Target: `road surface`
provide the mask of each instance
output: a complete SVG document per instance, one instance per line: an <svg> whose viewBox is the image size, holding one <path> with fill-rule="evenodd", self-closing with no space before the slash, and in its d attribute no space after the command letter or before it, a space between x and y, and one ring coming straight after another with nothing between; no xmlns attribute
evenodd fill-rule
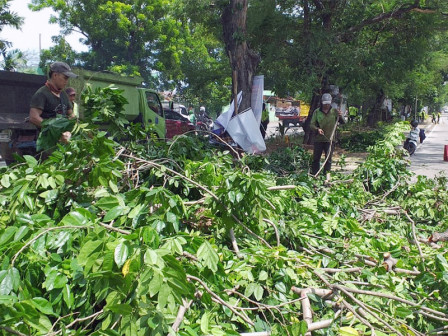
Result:
<svg viewBox="0 0 448 336"><path fill-rule="evenodd" d="M433 178L437 175L443 172L448 176L448 161L444 161L444 147L448 145L448 113L443 113L439 124L434 125L428 128L426 135L427 136L423 143L419 145L415 153L411 158L411 163L410 170L419 175L424 175L428 177Z"/></svg>

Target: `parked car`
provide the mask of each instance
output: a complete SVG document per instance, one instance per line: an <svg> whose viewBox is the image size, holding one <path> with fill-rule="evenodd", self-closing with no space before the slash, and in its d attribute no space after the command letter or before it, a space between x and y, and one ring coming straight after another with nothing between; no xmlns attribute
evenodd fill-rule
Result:
<svg viewBox="0 0 448 336"><path fill-rule="evenodd" d="M168 108L164 108L165 119L166 131L166 137L171 138L177 135L185 133L189 131L195 130L195 125L192 124L189 119L185 117L179 113L173 110Z"/></svg>

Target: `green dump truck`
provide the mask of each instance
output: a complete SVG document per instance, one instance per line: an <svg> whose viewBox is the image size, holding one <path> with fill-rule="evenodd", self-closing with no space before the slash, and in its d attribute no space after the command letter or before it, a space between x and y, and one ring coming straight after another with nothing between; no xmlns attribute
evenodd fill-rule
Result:
<svg viewBox="0 0 448 336"><path fill-rule="evenodd" d="M169 138L195 128L186 118L176 113L167 113L162 107L161 101L157 92L141 86L143 81L142 77L128 77L106 72L95 72L79 69L72 69L79 77L75 79L71 79L68 85L75 88L79 95L88 84L92 89L107 87L111 85L123 91L123 95L129 103L125 105L125 115L130 122L139 123L146 125L152 124L155 131L160 138ZM35 91L45 83L46 76L12 72L0 71L0 121L0 154L7 164L13 162L13 152L22 155L27 154L31 155L35 154L35 142L37 138L37 128L27 120L29 113L29 106L31 98ZM83 116L82 104L79 111L81 120Z"/></svg>

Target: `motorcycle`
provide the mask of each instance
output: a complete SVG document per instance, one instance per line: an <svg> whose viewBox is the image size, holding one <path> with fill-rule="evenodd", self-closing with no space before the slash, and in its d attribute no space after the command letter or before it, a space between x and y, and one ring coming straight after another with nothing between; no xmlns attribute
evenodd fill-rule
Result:
<svg viewBox="0 0 448 336"><path fill-rule="evenodd" d="M198 117L198 118L196 122L196 128L197 130L206 131L210 132L213 128L214 123L212 119L207 116Z"/></svg>
<svg viewBox="0 0 448 336"><path fill-rule="evenodd" d="M409 138L407 138L403 146L404 149L408 151L408 152L411 157L414 153L417 147L417 141Z"/></svg>

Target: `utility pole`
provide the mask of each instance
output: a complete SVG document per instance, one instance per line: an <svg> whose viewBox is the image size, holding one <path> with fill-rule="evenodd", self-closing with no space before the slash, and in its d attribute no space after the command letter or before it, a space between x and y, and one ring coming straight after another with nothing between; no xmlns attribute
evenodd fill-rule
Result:
<svg viewBox="0 0 448 336"><path fill-rule="evenodd" d="M415 102L415 110L414 119L417 120L417 97L416 95Z"/></svg>

